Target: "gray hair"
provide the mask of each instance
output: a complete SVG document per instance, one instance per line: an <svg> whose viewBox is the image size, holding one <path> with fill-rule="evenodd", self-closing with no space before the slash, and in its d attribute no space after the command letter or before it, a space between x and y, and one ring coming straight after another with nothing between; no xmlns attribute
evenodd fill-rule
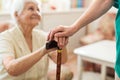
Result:
<svg viewBox="0 0 120 80"><path fill-rule="evenodd" d="M37 0L14 0L13 3L13 5L11 9L11 15L14 21L16 21L15 16L15 12L18 12L16 13L21 14L21 12L22 12L26 2L32 2L36 4L40 7L41 7L41 2Z"/></svg>

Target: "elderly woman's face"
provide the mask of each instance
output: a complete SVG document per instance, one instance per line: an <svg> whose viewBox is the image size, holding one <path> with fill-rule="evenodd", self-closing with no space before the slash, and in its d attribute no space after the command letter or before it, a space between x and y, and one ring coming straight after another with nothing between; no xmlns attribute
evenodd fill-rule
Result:
<svg viewBox="0 0 120 80"><path fill-rule="evenodd" d="M40 9L37 4L36 4L32 2L26 2L24 7L23 10L20 15L18 15L17 19L18 17L18 22L21 24L30 25L34 26L38 25L38 24L40 21L41 20Z"/></svg>

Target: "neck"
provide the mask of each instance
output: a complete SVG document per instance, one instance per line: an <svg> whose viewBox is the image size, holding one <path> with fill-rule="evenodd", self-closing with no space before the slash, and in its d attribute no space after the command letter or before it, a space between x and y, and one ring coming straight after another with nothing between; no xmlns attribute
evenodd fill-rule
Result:
<svg viewBox="0 0 120 80"><path fill-rule="evenodd" d="M20 26L20 30L22 31L25 38L32 38L32 33L33 27L32 26L24 25L25 26L21 25Z"/></svg>

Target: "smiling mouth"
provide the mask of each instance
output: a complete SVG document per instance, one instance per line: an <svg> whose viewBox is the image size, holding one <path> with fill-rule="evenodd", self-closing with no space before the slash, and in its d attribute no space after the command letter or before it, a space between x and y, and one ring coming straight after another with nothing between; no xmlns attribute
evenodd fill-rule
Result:
<svg viewBox="0 0 120 80"><path fill-rule="evenodd" d="M36 19L40 19L40 16L34 15L32 16L31 17L31 18Z"/></svg>
<svg viewBox="0 0 120 80"><path fill-rule="evenodd" d="M38 17L31 17L31 19L35 19L40 20L40 18Z"/></svg>

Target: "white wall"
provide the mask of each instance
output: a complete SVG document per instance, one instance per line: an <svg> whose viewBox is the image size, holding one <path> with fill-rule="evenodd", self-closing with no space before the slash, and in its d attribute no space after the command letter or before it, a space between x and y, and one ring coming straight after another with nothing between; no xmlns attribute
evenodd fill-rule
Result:
<svg viewBox="0 0 120 80"><path fill-rule="evenodd" d="M11 17L9 13L6 13L0 12L0 22L4 22L11 21Z"/></svg>

